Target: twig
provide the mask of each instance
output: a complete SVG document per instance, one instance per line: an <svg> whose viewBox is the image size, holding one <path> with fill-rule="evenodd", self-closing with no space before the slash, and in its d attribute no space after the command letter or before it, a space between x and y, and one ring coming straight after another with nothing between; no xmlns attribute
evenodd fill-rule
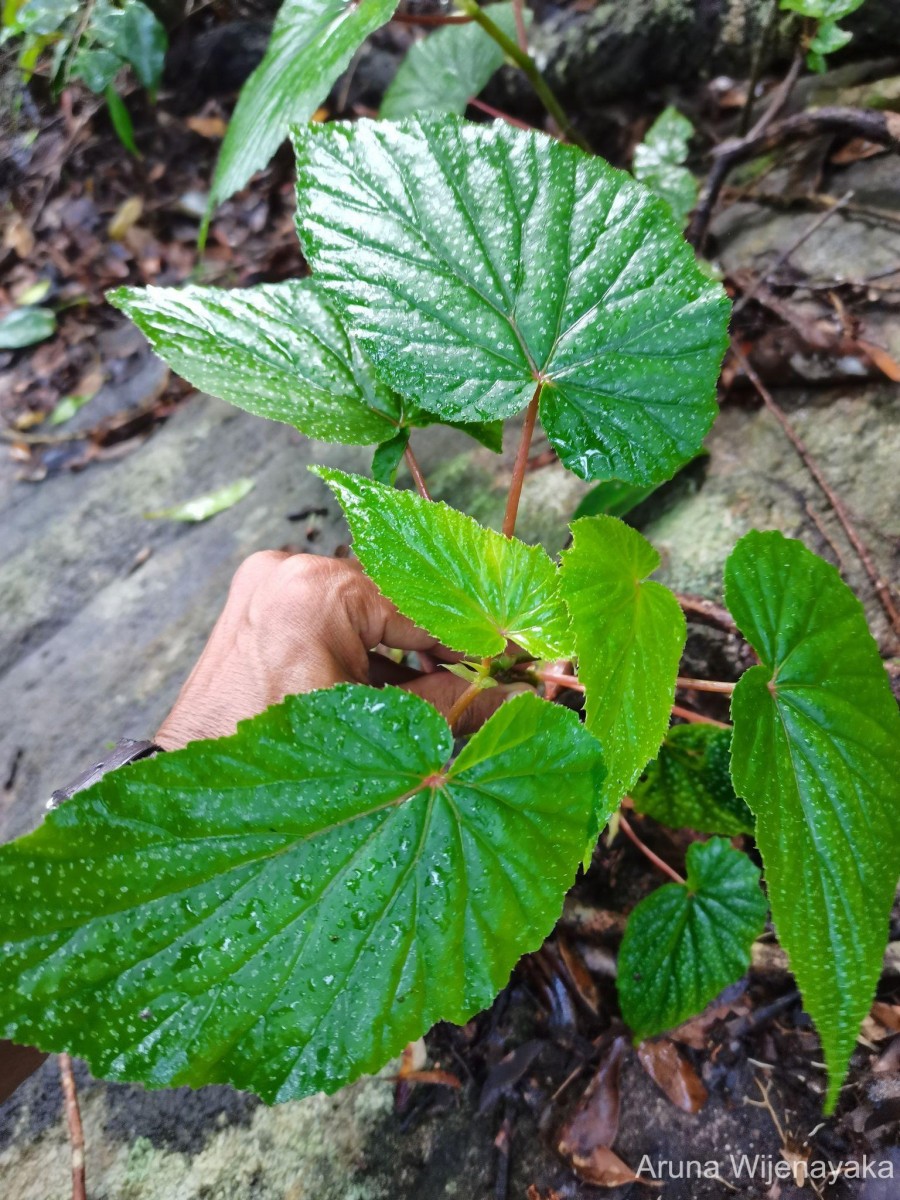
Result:
<svg viewBox="0 0 900 1200"><path fill-rule="evenodd" d="M428 490L425 479L414 453L408 443L404 452L405 461L419 493L422 498L430 501L432 498Z"/></svg>
<svg viewBox="0 0 900 1200"><path fill-rule="evenodd" d="M538 412L539 401L543 383L539 381L527 410L514 466L502 528L503 535L510 538L514 535L520 498L529 456L530 447Z"/></svg>
<svg viewBox="0 0 900 1200"><path fill-rule="evenodd" d="M735 682L711 681L679 676L676 680L676 687L691 689L697 691L727 695L732 694L736 686Z"/></svg>
<svg viewBox="0 0 900 1200"><path fill-rule="evenodd" d="M742 110L738 132L740 136L746 136L752 114L755 98L755 94L762 72L763 63L768 46L777 21L780 9L778 0L770 0L771 5L769 14L752 58L751 68L746 101Z"/></svg>
<svg viewBox="0 0 900 1200"><path fill-rule="evenodd" d="M66 1053L60 1053L58 1057L61 1082L65 1103L65 1107L71 1150L72 1172L72 1200L86 1200L84 1148L84 1138L71 1057Z"/></svg>
<svg viewBox="0 0 900 1200"><path fill-rule="evenodd" d="M673 715L681 718L691 723L709 724L721 728L731 728L728 724L693 711L677 704L673 704L671 710Z"/></svg>
<svg viewBox="0 0 900 1200"><path fill-rule="evenodd" d="M785 77L774 92L767 107L757 122L750 131L748 137L760 137L783 110L789 99L800 73L805 57L805 53L802 46L798 46L790 67Z"/></svg>
<svg viewBox="0 0 900 1200"><path fill-rule="evenodd" d="M591 148L573 127L561 105L532 57L526 52L497 25L478 4L476 0L463 0L462 5L471 16L500 47L504 52L525 74L548 113L553 118L565 138L588 153L592 153Z"/></svg>
<svg viewBox="0 0 900 1200"><path fill-rule="evenodd" d="M701 623L719 628L730 634L739 636L739 631L729 612L725 607L703 597L683 593L675 592L675 596L687 618Z"/></svg>
<svg viewBox="0 0 900 1200"><path fill-rule="evenodd" d="M824 134L863 138L894 150L900 149L900 114L835 106L828 106L791 116L758 132L754 130L744 138L729 138L713 150L713 163L703 187L686 236L698 248L702 247L715 203L730 171L740 163L769 152L782 145Z"/></svg>
<svg viewBox="0 0 900 1200"><path fill-rule="evenodd" d="M799 456L831 506L873 586L877 596L894 632L895 636L900 637L900 613L896 606L888 584L880 575L875 566L868 549L855 528L841 498L834 490L783 411L778 405L738 345L732 341L732 352L765 405L779 423Z"/></svg>
<svg viewBox="0 0 900 1200"><path fill-rule="evenodd" d="M620 811L619 816L619 827L645 857L672 880L677 883L683 884L687 881L680 875L662 859L657 855L642 841L634 830L625 816Z"/></svg>
<svg viewBox="0 0 900 1200"><path fill-rule="evenodd" d="M395 12L391 19L395 22L412 26L435 27L449 25L457 25L469 23L475 18L465 14L419 14Z"/></svg>

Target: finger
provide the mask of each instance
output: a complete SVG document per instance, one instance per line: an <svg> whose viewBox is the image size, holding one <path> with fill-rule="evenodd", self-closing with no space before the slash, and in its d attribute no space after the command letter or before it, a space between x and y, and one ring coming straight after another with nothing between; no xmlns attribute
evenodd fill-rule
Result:
<svg viewBox="0 0 900 1200"><path fill-rule="evenodd" d="M525 691L533 691L527 684L497 685L483 690L463 713L454 732L461 735L474 733L504 702ZM430 675L426 675L401 686L429 701L446 718L455 702L468 686L465 681L447 672L440 671Z"/></svg>

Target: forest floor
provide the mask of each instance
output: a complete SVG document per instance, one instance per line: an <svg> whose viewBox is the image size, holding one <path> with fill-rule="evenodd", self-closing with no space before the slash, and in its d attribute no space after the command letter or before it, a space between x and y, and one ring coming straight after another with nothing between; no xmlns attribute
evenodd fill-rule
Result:
<svg viewBox="0 0 900 1200"><path fill-rule="evenodd" d="M293 186L288 152L217 213L202 263L195 242L229 102L165 91L153 109L132 98L140 159L125 154L92 97L68 91L59 107L26 108L0 148L7 163L0 185L6 220L0 256L0 313L42 288L40 303L58 311L58 331L41 345L0 353L0 835L7 840L38 823L46 796L119 735L146 736L162 718L203 642L235 568L246 554L263 547L346 554L347 529L323 485L303 468L314 461L366 472L366 450L322 445L191 392L150 354L140 334L102 299L119 283L175 285L191 278L229 288L295 276L304 270L293 229ZM837 1115L821 1120L824 1077L817 1041L771 931L758 945L751 971L694 1020L636 1052L625 1038L615 993L615 953L628 910L658 882L637 850L621 836L601 843L546 945L523 961L492 1008L461 1028L440 1026L387 1075L323 1097L269 1109L228 1087L158 1093L95 1081L78 1065L91 1200L403 1200L407 1197L554 1200L650 1195L651 1174L629 1181L643 1161L719 1165L720 1178L663 1179L670 1200L805 1196L799 1163L889 1161L900 1179L900 915L896 913L877 1003L863 1029ZM841 520L809 471L816 465L840 499L880 578L900 580L900 511L896 503L896 464L900 450L900 193L897 158L861 138L811 137L727 181L705 248L737 304L732 334L772 401L751 384L738 356L725 361L718 419L701 460L629 515L664 555L660 578L678 591L720 602L722 562L735 539L752 526L782 528L836 564L861 598L889 668L898 666L896 630ZM0 1109L0 1170L6 1195L27 1200L69 1195L68 1141L54 1059ZM416 451L437 495L496 524L512 464L512 446L498 459L447 430L425 432ZM740 81L717 81L684 95L610 107L621 167L666 99L675 99L713 139L731 133L747 91ZM584 487L563 472L542 440L534 445L522 508L521 534L557 552ZM683 674L734 680L744 665L741 642L716 615L692 621ZM245 478L255 480L249 496L204 524L185 525L144 515ZM845 1174L816 1188L837 1200L895 1200L900 1184ZM643 840L665 860L680 865L688 840L637 817ZM721 700L686 692L678 703L712 719L728 718ZM360 110L352 79L337 87L330 112ZM795 1179L773 1181L766 1173L781 1161L795 1164ZM787 438L779 412L803 442L805 461Z"/></svg>

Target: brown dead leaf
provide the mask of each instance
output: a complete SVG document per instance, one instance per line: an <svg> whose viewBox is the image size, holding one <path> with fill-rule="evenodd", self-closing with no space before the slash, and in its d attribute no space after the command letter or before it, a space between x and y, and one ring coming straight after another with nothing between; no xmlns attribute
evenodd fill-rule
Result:
<svg viewBox="0 0 900 1200"><path fill-rule="evenodd" d="M557 1147L560 1154L569 1161L582 1177L603 1186L614 1186L598 1177L611 1172L612 1165L607 1157L612 1153L609 1148L618 1134L620 1100L619 1077L626 1039L620 1036L613 1041L604 1055L597 1071L569 1120L560 1129ZM612 1156L616 1163L620 1163L616 1156Z"/></svg>
<svg viewBox="0 0 900 1200"><path fill-rule="evenodd" d="M107 232L110 239L114 241L122 241L131 228L140 218L143 212L143 202L139 197L133 196L127 199L119 206L108 225Z"/></svg>
<svg viewBox="0 0 900 1200"><path fill-rule="evenodd" d="M31 257L35 246L35 237L29 225L19 213L14 212L4 229L3 242L4 248L13 250L21 260L25 260Z"/></svg>
<svg viewBox="0 0 900 1200"><path fill-rule="evenodd" d="M427 1051L424 1038L420 1038L410 1043L402 1050L401 1065L397 1078L405 1078L414 1072L422 1071L427 1061Z"/></svg>
<svg viewBox="0 0 900 1200"><path fill-rule="evenodd" d="M829 162L836 165L847 165L885 152L885 147L881 145L860 137L850 140L830 155Z"/></svg>
<svg viewBox="0 0 900 1200"><path fill-rule="evenodd" d="M597 986L584 961L578 950L560 935L557 939L557 948L571 984L586 1007L596 1015L600 1010L600 996Z"/></svg>
<svg viewBox="0 0 900 1200"><path fill-rule="evenodd" d="M648 1075L676 1107L686 1112L694 1114L700 1111L708 1098L707 1090L693 1066L669 1038L662 1038L643 1042L637 1049L638 1058Z"/></svg>
<svg viewBox="0 0 900 1200"><path fill-rule="evenodd" d="M185 124L191 131L202 137L212 140L219 140L223 139L227 130L227 122L220 116L193 116L186 119Z"/></svg>
<svg viewBox="0 0 900 1200"><path fill-rule="evenodd" d="M856 345L863 350L876 367L889 379L894 382L900 382L900 364L890 354L886 349L861 338L856 338Z"/></svg>
<svg viewBox="0 0 900 1200"><path fill-rule="evenodd" d="M662 1185L651 1179L644 1179L636 1175L618 1155L607 1147L596 1147L589 1157L585 1158L575 1155L570 1158L571 1164L582 1179L595 1186L613 1188L629 1183L643 1183L649 1186L658 1187Z"/></svg>
<svg viewBox="0 0 900 1200"><path fill-rule="evenodd" d="M888 1030L893 1033L900 1033L900 1005L893 1005L877 1001L872 1004L871 1016Z"/></svg>

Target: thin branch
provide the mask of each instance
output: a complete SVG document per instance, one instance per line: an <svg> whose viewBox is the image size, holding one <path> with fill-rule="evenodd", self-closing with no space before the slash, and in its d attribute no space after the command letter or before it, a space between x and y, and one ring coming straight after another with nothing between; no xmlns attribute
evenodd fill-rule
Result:
<svg viewBox="0 0 900 1200"><path fill-rule="evenodd" d="M655 866L677 884L685 884L686 880L656 854L641 840L624 815L619 811L619 824L621 829L644 856Z"/></svg>
<svg viewBox="0 0 900 1200"><path fill-rule="evenodd" d="M679 676L676 680L676 686L697 691L727 695L731 695L736 687L736 683L720 681L711 681Z"/></svg>
<svg viewBox="0 0 900 1200"><path fill-rule="evenodd" d="M698 713L677 704L673 704L671 710L673 715L678 717L691 723L708 724L721 728L732 728L729 724Z"/></svg>
<svg viewBox="0 0 900 1200"><path fill-rule="evenodd" d="M752 58L750 75L746 99L741 115L738 132L740 136L745 136L748 130L755 100L756 89L759 83L766 53L777 22L780 9L779 0L770 0L771 5L769 15L760 36Z"/></svg>
<svg viewBox="0 0 900 1200"><path fill-rule="evenodd" d="M565 138L588 153L592 153L591 148L575 129L532 57L526 52L497 25L478 4L476 0L463 0L463 6L471 16L500 47L504 52L525 74L548 113L554 120Z"/></svg>
<svg viewBox="0 0 900 1200"><path fill-rule="evenodd" d="M419 493L422 498L430 501L432 498L428 490L425 479L417 460L408 443L404 452L405 461Z"/></svg>
<svg viewBox="0 0 900 1200"><path fill-rule="evenodd" d="M831 506L873 586L880 603L896 636L900 638L900 613L894 601L889 585L878 572L869 551L852 522L843 502L823 474L821 469L788 419L776 402L738 345L732 341L732 352L765 405L779 423L799 456Z"/></svg>
<svg viewBox="0 0 900 1200"><path fill-rule="evenodd" d="M470 15L462 14L419 14L395 12L392 18L393 22L412 26L435 27L450 25L459 25L472 22L474 18Z"/></svg>
<svg viewBox="0 0 900 1200"><path fill-rule="evenodd" d="M703 187L686 235L689 241L698 248L702 247L713 210L727 176L736 165L767 153L785 144L825 134L850 137L861 137L895 151L900 150L900 114L835 106L828 106L791 116L758 132L754 130L744 138L729 138L713 150L713 163Z"/></svg>
<svg viewBox="0 0 900 1200"><path fill-rule="evenodd" d="M502 528L503 535L511 539L515 531L519 503L529 456L531 442L536 422L541 391L544 383L539 382L527 410L514 466Z"/></svg>
<svg viewBox="0 0 900 1200"><path fill-rule="evenodd" d="M66 1053L60 1053L58 1057L61 1082L65 1103L65 1107L71 1150L72 1174L72 1200L86 1200L85 1164L84 1155L84 1138L71 1057Z"/></svg>
<svg viewBox="0 0 900 1200"><path fill-rule="evenodd" d="M675 592L674 594L687 618L696 622L718 628L732 635L739 636L739 631L728 610L723 606L704 597L683 593Z"/></svg>
<svg viewBox="0 0 900 1200"><path fill-rule="evenodd" d="M786 105L796 83L805 60L805 53L802 46L798 46L790 67L785 77L771 96L769 104L759 119L750 131L748 137L760 137L781 113Z"/></svg>

